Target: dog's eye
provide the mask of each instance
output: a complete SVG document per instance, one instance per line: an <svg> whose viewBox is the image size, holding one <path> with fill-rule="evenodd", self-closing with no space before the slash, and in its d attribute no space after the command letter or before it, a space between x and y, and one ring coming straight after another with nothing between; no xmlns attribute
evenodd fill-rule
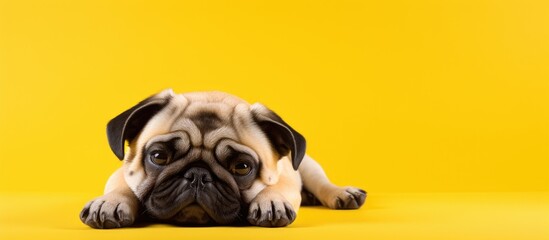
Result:
<svg viewBox="0 0 549 240"><path fill-rule="evenodd" d="M158 165L165 165L169 163L170 159L170 157L168 153L164 151L157 150L150 153L150 160L154 163Z"/></svg>
<svg viewBox="0 0 549 240"><path fill-rule="evenodd" d="M251 170L251 166L249 164L242 162L238 162L232 166L230 170L232 174L237 175L243 176L248 174Z"/></svg>

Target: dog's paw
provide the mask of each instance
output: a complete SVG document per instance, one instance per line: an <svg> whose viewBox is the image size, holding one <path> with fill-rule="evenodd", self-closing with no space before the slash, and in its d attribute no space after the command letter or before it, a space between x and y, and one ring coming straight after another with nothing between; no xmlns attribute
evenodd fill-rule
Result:
<svg viewBox="0 0 549 240"><path fill-rule="evenodd" d="M267 194L260 194L252 201L250 205L247 219L249 223L256 226L269 227L281 227L286 226L290 224L294 221L296 217L296 213L294 210L292 205L280 194L271 192Z"/></svg>
<svg viewBox="0 0 549 240"><path fill-rule="evenodd" d="M84 207L80 214L81 221L93 228L105 229L126 227L132 225L135 220L137 212L136 204L130 199L123 196L118 196L106 195L97 198L87 203Z"/></svg>
<svg viewBox="0 0 549 240"><path fill-rule="evenodd" d="M328 207L334 209L357 209L361 207L364 203L368 194L363 190L358 188L352 187L339 187L329 192L327 201L323 204Z"/></svg>

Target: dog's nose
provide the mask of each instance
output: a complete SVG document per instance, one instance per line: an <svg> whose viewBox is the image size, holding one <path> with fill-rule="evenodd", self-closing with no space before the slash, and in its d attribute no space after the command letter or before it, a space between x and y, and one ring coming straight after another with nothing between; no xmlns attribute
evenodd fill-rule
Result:
<svg viewBox="0 0 549 240"><path fill-rule="evenodd" d="M185 172L184 177L186 179L190 182L191 182L191 187L195 187L203 188L206 183L211 182L212 182L212 177L210 173L207 169L200 167L192 167Z"/></svg>

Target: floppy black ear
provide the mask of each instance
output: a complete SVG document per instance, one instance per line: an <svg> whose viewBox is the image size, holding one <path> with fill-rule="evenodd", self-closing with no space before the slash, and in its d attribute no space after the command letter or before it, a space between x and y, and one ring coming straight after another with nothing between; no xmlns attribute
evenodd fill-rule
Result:
<svg viewBox="0 0 549 240"><path fill-rule="evenodd" d="M111 149L120 160L124 160L124 144L126 140L132 141L143 128L150 119L168 103L169 99L165 98L158 98L154 96L142 101L136 105L120 114L108 122L107 127L107 135L109 144Z"/></svg>
<svg viewBox="0 0 549 240"><path fill-rule="evenodd" d="M256 123L266 135L277 152L282 156L288 155L291 151L292 166L296 171L305 155L306 149L306 141L304 137L285 122L274 112L259 104L254 104L252 108L252 114Z"/></svg>

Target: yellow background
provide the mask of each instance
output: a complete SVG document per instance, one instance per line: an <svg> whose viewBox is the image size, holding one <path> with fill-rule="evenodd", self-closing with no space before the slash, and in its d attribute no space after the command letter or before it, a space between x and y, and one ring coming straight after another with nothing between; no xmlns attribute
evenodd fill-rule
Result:
<svg viewBox="0 0 549 240"><path fill-rule="evenodd" d="M425 192L548 192L549 188L549 7L548 1L491 1L487 0L447 1L176 1L10 1L0 0L0 192L4 194L7 211L21 193L45 194L61 193L86 195L71 205L70 217L90 197L100 194L107 178L120 164L108 147L105 131L107 121L144 98L165 88L172 88L177 92L204 90L221 90L237 95L251 102L259 101L272 108L308 139L308 152L322 164L333 181L343 185L356 185L369 191L373 197L376 193ZM547 213L549 199L543 194L541 207ZM365 209L344 214L368 213L368 203ZM382 205L381 196L370 207ZM84 227L75 219L70 219L72 225Z"/></svg>
<svg viewBox="0 0 549 240"><path fill-rule="evenodd" d="M252 1L185 1L181 3L120 1L1 1L0 16L0 190L6 191L99 191L108 175L120 164L107 145L105 127L107 121L147 96L169 87L178 92L201 90L222 90L242 97L250 102L259 101L275 110L308 139L308 152L322 164L334 181L343 184L355 184L372 191L549 191L549 5L544 1L495 1L382 1L378 3L355 1L290 1L285 3Z"/></svg>

